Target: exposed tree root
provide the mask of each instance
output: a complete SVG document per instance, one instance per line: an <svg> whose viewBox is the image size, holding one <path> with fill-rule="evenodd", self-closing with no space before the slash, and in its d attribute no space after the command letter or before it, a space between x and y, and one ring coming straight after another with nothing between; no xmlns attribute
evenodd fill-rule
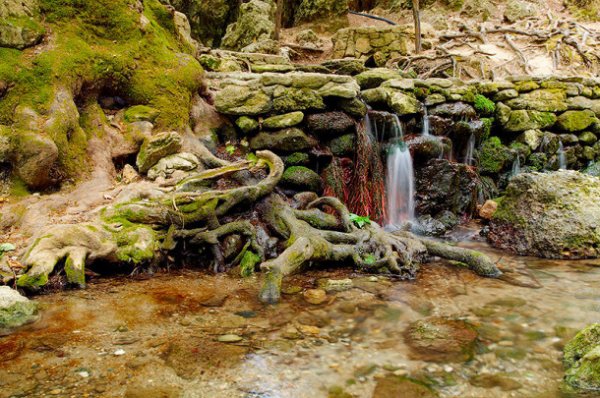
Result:
<svg viewBox="0 0 600 398"><path fill-rule="evenodd" d="M57 265L63 262L68 282L81 287L85 285L85 266L94 261L143 265L162 257L163 252L176 253L177 242L185 242L188 248L209 248L212 255L215 272L221 272L238 264L252 272L258 263L265 274L265 282L259 298L264 302L273 303L279 301L282 278L314 263L351 264L358 269L370 273L392 273L403 279L412 279L429 254L463 262L481 276L496 277L501 274L494 264L483 254L419 238L407 232L389 233L375 223L358 227L352 222L347 208L338 199L331 197L318 197L314 194L300 194L295 197L294 207L286 198L274 192L283 172L283 161L270 151L259 151L257 165L246 162L226 164L184 179L170 191L153 190L155 196L149 196L147 189L137 197L127 196L127 201L102 209L98 222L78 225L60 225L52 227L36 238L20 260L29 270L18 278L18 286L35 290L45 285ZM213 180L219 178L232 178L237 171L257 169L265 165L269 171L266 177L253 184L219 190L212 187ZM256 224L266 224L273 233L282 239L284 250L277 256L266 261L264 249L258 241ZM233 235L238 236L243 247L226 256L223 249L225 238ZM244 219L255 205L259 211L259 217Z"/></svg>

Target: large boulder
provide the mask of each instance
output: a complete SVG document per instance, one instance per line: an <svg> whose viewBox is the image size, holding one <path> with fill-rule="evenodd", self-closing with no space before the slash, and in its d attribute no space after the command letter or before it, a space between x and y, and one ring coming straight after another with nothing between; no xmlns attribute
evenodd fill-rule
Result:
<svg viewBox="0 0 600 398"><path fill-rule="evenodd" d="M418 169L416 173L416 205L418 214L429 214L434 215L446 210L459 215L471 215L476 211L477 188L481 183L478 175L473 168L461 163L453 163L443 159L431 159L426 166Z"/></svg>
<svg viewBox="0 0 600 398"><path fill-rule="evenodd" d="M38 307L36 302L30 300L19 294L19 292L7 286L0 286L0 335L6 334L11 330L36 320Z"/></svg>
<svg viewBox="0 0 600 398"><path fill-rule="evenodd" d="M600 390L600 324L596 323L589 326L582 330L565 346L564 351L563 363L565 370L565 382L571 387L584 390L592 390L596 391Z"/></svg>
<svg viewBox="0 0 600 398"><path fill-rule="evenodd" d="M541 89L522 94L518 97L507 101L506 104L513 109L517 109L521 110L526 109L547 112L560 112L568 109L566 92L559 89Z"/></svg>
<svg viewBox="0 0 600 398"><path fill-rule="evenodd" d="M489 240L496 247L510 250L522 255L532 255L548 258L591 258L600 257L600 179L574 171L562 170L554 173L528 173L520 174L512 178L490 224Z"/></svg>
<svg viewBox="0 0 600 398"><path fill-rule="evenodd" d="M223 48L238 51L254 43L272 39L274 38L275 30L275 14L276 8L275 3L271 0L249 0L251 1L241 4L237 21L229 25L223 38L221 45Z"/></svg>
<svg viewBox="0 0 600 398"><path fill-rule="evenodd" d="M292 166L285 170L282 176L280 184L285 187L301 191L311 191L319 193L322 191L322 181L319 175L309 168L302 166Z"/></svg>
<svg viewBox="0 0 600 398"><path fill-rule="evenodd" d="M554 113L531 110L515 110L513 111L509 111L504 122L501 115L499 119L503 124L504 129L510 132L521 132L534 129L543 129L551 127L556 123L557 118Z"/></svg>

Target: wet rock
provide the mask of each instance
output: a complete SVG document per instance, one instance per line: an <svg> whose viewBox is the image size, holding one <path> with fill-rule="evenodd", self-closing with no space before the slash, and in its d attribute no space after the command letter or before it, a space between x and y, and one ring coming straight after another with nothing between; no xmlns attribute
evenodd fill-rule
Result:
<svg viewBox="0 0 600 398"><path fill-rule="evenodd" d="M200 164L199 160L193 153L180 153L168 156L161 159L153 166L149 169L147 175L149 179L154 180L160 177L163 178L170 178L173 174L175 172L179 170L184 171L189 171L197 169Z"/></svg>
<svg viewBox="0 0 600 398"><path fill-rule="evenodd" d="M479 166L481 174L494 174L498 173L510 165L514 157L511 150L508 147L504 146L498 137L490 137L489 139L483 142L479 151Z"/></svg>
<svg viewBox="0 0 600 398"><path fill-rule="evenodd" d="M434 398L439 395L431 388L424 383L405 376L388 375L382 378L377 378L377 383L373 392L372 398L396 398L400 397L405 398Z"/></svg>
<svg viewBox="0 0 600 398"><path fill-rule="evenodd" d="M563 363L565 368L565 381L568 385L577 389L588 390L600 390L600 324L592 324L581 331L565 346L564 351Z"/></svg>
<svg viewBox="0 0 600 398"><path fill-rule="evenodd" d="M477 188L480 184L480 179L474 169L464 164L450 162L443 159L432 159L423 167L416 171L416 201L417 211L421 214L437 214L445 210L461 215L463 214L472 215L476 208Z"/></svg>
<svg viewBox="0 0 600 398"><path fill-rule="evenodd" d="M254 119L247 116L242 116L236 120L235 123L238 128L240 128L241 131L246 134L250 134L258 130L259 128L259 122Z"/></svg>
<svg viewBox="0 0 600 398"><path fill-rule="evenodd" d="M479 215L482 219L487 220L491 220L498 206L497 202L496 202L492 200L487 200L483 205L479 211Z"/></svg>
<svg viewBox="0 0 600 398"><path fill-rule="evenodd" d="M554 113L531 110L514 110L507 113L506 121L502 123L502 116L498 117L503 125L504 129L510 132L520 132L535 129L543 129L551 127L555 124L557 119Z"/></svg>
<svg viewBox="0 0 600 398"><path fill-rule="evenodd" d="M262 124L263 128L270 129L281 129L295 126L301 123L304 118L304 114L299 111L273 116L263 120Z"/></svg>
<svg viewBox="0 0 600 398"><path fill-rule="evenodd" d="M301 191L305 191L320 192L322 189L322 181L320 176L312 170L303 166L291 166L284 171L280 183L282 186Z"/></svg>
<svg viewBox="0 0 600 398"><path fill-rule="evenodd" d="M490 389L492 388L499 387L503 391L512 391L520 389L522 386L519 382L503 374L482 374L471 377L469 381L473 386Z"/></svg>
<svg viewBox="0 0 600 398"><path fill-rule="evenodd" d="M308 289L303 293L303 297L307 302L311 304L318 305L324 303L327 299L327 294L325 290L321 289Z"/></svg>
<svg viewBox="0 0 600 398"><path fill-rule="evenodd" d="M38 306L36 302L32 301L21 295L15 290L7 286L0 286L0 335L10 332L10 330L35 321L37 317Z"/></svg>
<svg viewBox="0 0 600 398"><path fill-rule="evenodd" d="M474 108L470 105L463 102L451 102L435 106L429 110L429 116L437 116L445 118L450 118L454 119L459 120L467 118L475 118L477 114Z"/></svg>
<svg viewBox="0 0 600 398"><path fill-rule="evenodd" d="M179 398L183 396L183 391L181 387L172 385L145 385L134 383L127 387L124 398Z"/></svg>
<svg viewBox="0 0 600 398"><path fill-rule="evenodd" d="M425 163L432 159L438 159L443 155L447 148L447 147L443 138L434 136L416 136L406 141L406 144L409 148L412 156L415 163Z"/></svg>
<svg viewBox="0 0 600 398"><path fill-rule="evenodd" d="M243 340L243 337L240 336L235 334L225 334L227 335L222 335L217 338L218 341L224 343L235 343L239 342Z"/></svg>
<svg viewBox="0 0 600 398"><path fill-rule="evenodd" d="M334 112L319 113L310 115L306 118L308 129L309 131L319 137L336 136L349 132L355 128L355 121L345 113L340 111L332 111Z"/></svg>
<svg viewBox="0 0 600 398"><path fill-rule="evenodd" d="M542 142L543 138L543 132L539 130L527 130L517 137L516 142L522 143L526 145L533 151L539 148Z"/></svg>
<svg viewBox="0 0 600 398"><path fill-rule="evenodd" d="M334 138L329 142L329 146L333 155L341 157L350 155L354 153L355 147L355 133L347 134Z"/></svg>
<svg viewBox="0 0 600 398"><path fill-rule="evenodd" d="M388 98L388 105L391 109L395 113L400 116L411 115L419 113L421 110L421 103L414 97L398 91L390 94Z"/></svg>
<svg viewBox="0 0 600 398"><path fill-rule="evenodd" d="M153 136L150 138L145 140L137 156L136 163L138 169L141 173L145 173L161 159L178 152L181 148L182 142L181 136L176 132L164 132Z"/></svg>
<svg viewBox="0 0 600 398"><path fill-rule="evenodd" d="M490 224L489 240L496 247L510 250L523 255L532 255L548 258L587 258L600 256L600 228L598 224L598 214L600 214L600 179L573 171L563 171L549 173L524 173L512 178Z"/></svg>
<svg viewBox="0 0 600 398"><path fill-rule="evenodd" d="M347 290L353 288L353 283L352 279L347 278L345 279L322 279L318 281L319 287L327 292L339 292Z"/></svg>
<svg viewBox="0 0 600 398"><path fill-rule="evenodd" d="M441 317L433 317L414 322L405 330L404 334L406 342L411 349L411 355L416 359L437 362L463 362L469 360L474 356L478 335L473 325L465 321Z"/></svg>
<svg viewBox="0 0 600 398"><path fill-rule="evenodd" d="M274 132L261 132L250 140L250 147L255 150L262 149L268 149L276 151L291 152L301 151L309 149L317 145L317 141L303 132L303 131L294 127Z"/></svg>
<svg viewBox="0 0 600 398"><path fill-rule="evenodd" d="M439 221L433 218L430 214L420 216L417 220L417 224L413 226L412 230L420 235L431 236L440 236L444 234L447 229L445 225Z"/></svg>

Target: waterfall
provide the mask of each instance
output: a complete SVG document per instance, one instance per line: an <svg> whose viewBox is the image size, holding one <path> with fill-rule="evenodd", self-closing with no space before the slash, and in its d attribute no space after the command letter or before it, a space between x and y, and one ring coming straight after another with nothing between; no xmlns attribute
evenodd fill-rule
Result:
<svg viewBox="0 0 600 398"><path fill-rule="evenodd" d="M424 107L424 111L422 123L422 136L429 136L430 134L430 127L429 118L428 114L427 107Z"/></svg>
<svg viewBox="0 0 600 398"><path fill-rule="evenodd" d="M475 144L476 140L474 134L471 134L467 144L467 148L464 163L468 165L468 166L472 166L473 165L474 155Z"/></svg>
<svg viewBox="0 0 600 398"><path fill-rule="evenodd" d="M562 142L559 143L558 153L557 151L559 164L559 169L567 169L567 164L565 152Z"/></svg>
<svg viewBox="0 0 600 398"><path fill-rule="evenodd" d="M513 163L512 168L512 176L514 176L518 175L521 171L520 157L518 154L517 156Z"/></svg>
<svg viewBox="0 0 600 398"><path fill-rule="evenodd" d="M387 162L386 194L387 198L387 225L393 228L399 228L405 223L414 220L415 216L415 190L414 173L412 159L410 152L403 140L403 131L398 117L394 115L394 139L393 144L388 153Z"/></svg>

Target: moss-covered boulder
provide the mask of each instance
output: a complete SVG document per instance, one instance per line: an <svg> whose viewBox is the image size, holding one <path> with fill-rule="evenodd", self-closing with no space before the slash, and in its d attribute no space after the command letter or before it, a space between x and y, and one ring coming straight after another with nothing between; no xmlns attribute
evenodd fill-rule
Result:
<svg viewBox="0 0 600 398"><path fill-rule="evenodd" d="M418 114L421 110L422 106L420 102L413 96L404 93L400 91L397 91L390 94L388 98L388 105L393 112L400 116L411 115Z"/></svg>
<svg viewBox="0 0 600 398"><path fill-rule="evenodd" d="M287 114L277 115L264 119L262 123L263 128L270 129L281 129L295 126L301 123L304 119L304 113L299 111L288 113Z"/></svg>
<svg viewBox="0 0 600 398"><path fill-rule="evenodd" d="M314 90L308 87L289 87L281 90L273 100L273 109L277 112L282 113L295 111L318 110L322 110L326 108L323 97Z"/></svg>
<svg viewBox="0 0 600 398"><path fill-rule="evenodd" d="M179 153L164 157L148 170L147 175L149 179L154 180L158 178L169 178L177 171L191 171L197 169L200 164L199 160L193 153Z"/></svg>
<svg viewBox="0 0 600 398"><path fill-rule="evenodd" d="M564 349L563 363L565 370L565 382L572 388L584 390L600 390L600 324L596 323L589 326L579 332L572 340L568 342Z"/></svg>
<svg viewBox="0 0 600 398"><path fill-rule="evenodd" d="M234 85L230 85L217 92L215 99L215 108L221 113L229 115L258 115L266 113L272 109L271 97L261 90L255 87Z"/></svg>
<svg viewBox="0 0 600 398"><path fill-rule="evenodd" d="M235 50L241 50L245 47L257 42L273 39L275 31L275 14L276 8L275 3L271 0L249 0L251 1L241 4L237 20L228 26L225 35L222 40L221 46L226 49Z"/></svg>
<svg viewBox="0 0 600 398"><path fill-rule="evenodd" d="M160 159L178 152L181 148L182 144L181 136L176 132L163 132L145 140L137 156L136 162L139 172L143 173L147 172L150 168L158 163Z"/></svg>
<svg viewBox="0 0 600 398"><path fill-rule="evenodd" d="M506 117L506 121L502 124L504 129L510 132L520 132L533 129L543 129L551 127L556 123L557 118L554 113L531 110L515 110L509 112ZM498 120L502 122L502 118Z"/></svg>
<svg viewBox="0 0 600 398"><path fill-rule="evenodd" d="M355 147L354 149L355 143L355 134L345 134L341 136L332 139L329 143L329 147L333 155L338 156L346 156L350 155L354 153Z"/></svg>
<svg viewBox="0 0 600 398"><path fill-rule="evenodd" d="M24 183L31 189L43 189L48 187L54 183L51 170L55 169L59 156L59 152L55 143L48 137L31 132L26 132L22 131L16 137L15 153L16 157L14 165L17 174Z"/></svg>
<svg viewBox="0 0 600 398"><path fill-rule="evenodd" d="M600 214L600 179L574 171L563 170L551 173L528 173L520 174L512 178L507 188L505 195L499 202L499 206L490 224L489 240L494 246L521 254L549 258L594 258L600 256L600 225L598 221Z"/></svg>
<svg viewBox="0 0 600 398"><path fill-rule="evenodd" d="M281 179L280 184L285 187L301 191L311 191L319 193L322 191L322 181L320 176L312 170L303 166L292 166L285 170Z"/></svg>
<svg viewBox="0 0 600 398"><path fill-rule="evenodd" d="M402 76L398 70L394 70L386 68L372 68L374 69L369 69L361 73L356 76L356 80L357 82L363 90L366 89L375 88L381 85L383 82L394 79L401 79ZM406 84L410 84L410 82Z"/></svg>
<svg viewBox="0 0 600 398"><path fill-rule="evenodd" d="M269 149L278 152L295 152L309 149L317 145L317 141L313 138L304 133L301 129L294 127L274 132L261 132L251 139L250 146L253 150L264 149Z"/></svg>
<svg viewBox="0 0 600 398"><path fill-rule="evenodd" d="M30 300L19 294L19 292L7 286L0 286L0 335L4 334L15 328L19 327L25 324L35 321L37 317L38 306L36 302Z"/></svg>
<svg viewBox="0 0 600 398"><path fill-rule="evenodd" d="M596 120L595 114L590 110L584 110L580 111L569 111L565 112L559 116L557 120L556 125L560 130L568 133L577 132L585 130L593 124Z"/></svg>
<svg viewBox="0 0 600 398"><path fill-rule="evenodd" d="M260 126L257 120L254 119L247 116L242 116L235 120L236 127L237 126L243 133L248 134L252 133L258 130Z"/></svg>
<svg viewBox="0 0 600 398"><path fill-rule="evenodd" d="M485 174L496 174L503 170L512 159L510 149L503 145L498 137L491 137L481 145L478 156L480 173Z"/></svg>
<svg viewBox="0 0 600 398"><path fill-rule="evenodd" d="M0 47L4 47L18 49L23 49L38 44L44 36L45 30L39 22L39 10L36 0L25 0L21 1L11 0L5 0L0 5Z"/></svg>

